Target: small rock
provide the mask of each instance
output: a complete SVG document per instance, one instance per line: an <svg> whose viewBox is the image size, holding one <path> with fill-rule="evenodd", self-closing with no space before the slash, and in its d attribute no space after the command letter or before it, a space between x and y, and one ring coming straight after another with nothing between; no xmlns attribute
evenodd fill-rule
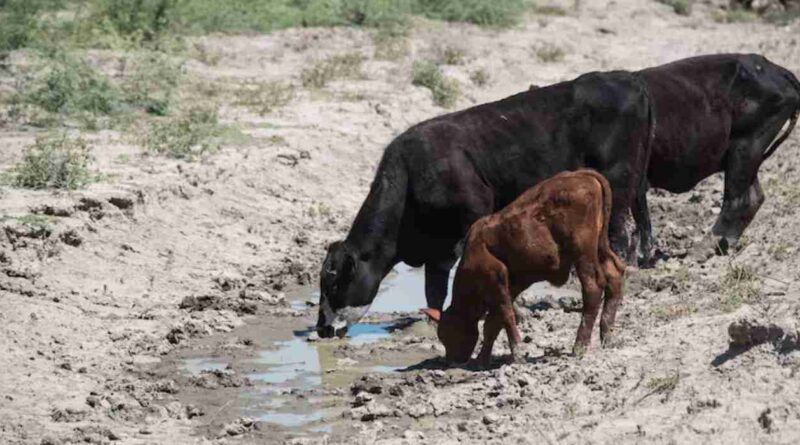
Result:
<svg viewBox="0 0 800 445"><path fill-rule="evenodd" d="M365 392L361 392L355 396L354 405L356 407L365 405L373 400L375 398L370 394Z"/></svg>
<svg viewBox="0 0 800 445"><path fill-rule="evenodd" d="M499 421L499 417L497 414L493 413L486 413L483 418L482 420L485 425L490 425L495 424Z"/></svg>

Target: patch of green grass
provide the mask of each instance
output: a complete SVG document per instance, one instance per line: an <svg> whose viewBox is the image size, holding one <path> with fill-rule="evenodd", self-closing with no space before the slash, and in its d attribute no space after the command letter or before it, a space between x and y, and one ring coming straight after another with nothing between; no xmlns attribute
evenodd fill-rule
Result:
<svg viewBox="0 0 800 445"><path fill-rule="evenodd" d="M142 142L147 153L163 155L173 158L191 160L195 159L218 150L226 128L219 124L217 110L199 107L190 109L184 114L168 119L158 121L154 123L144 136Z"/></svg>
<svg viewBox="0 0 800 445"><path fill-rule="evenodd" d="M534 13L545 15L560 16L567 16L567 11L563 7L556 5L538 5L533 8Z"/></svg>
<svg viewBox="0 0 800 445"><path fill-rule="evenodd" d="M757 17L756 13L742 9L732 9L725 11L716 11L713 15L713 20L719 23L741 23L754 21Z"/></svg>
<svg viewBox="0 0 800 445"><path fill-rule="evenodd" d="M543 43L534 47L534 52L536 56L541 62L548 63L552 63L557 62L563 60L566 54L564 50L558 46L554 44L550 43Z"/></svg>
<svg viewBox="0 0 800 445"><path fill-rule="evenodd" d="M268 114L278 108L285 106L291 101L294 96L294 87L290 84L278 81L272 81L270 82L252 82L244 85L237 91L235 104L252 109L262 115Z"/></svg>
<svg viewBox="0 0 800 445"><path fill-rule="evenodd" d="M785 26L797 20L800 20L800 3L797 8L785 11L773 11L769 12L763 16L764 20L772 24L780 26Z"/></svg>
<svg viewBox="0 0 800 445"><path fill-rule="evenodd" d="M653 378L647 383L647 387L651 390L652 393L669 395L676 389L679 383L680 379L678 372L675 372L674 374L662 377Z"/></svg>
<svg viewBox="0 0 800 445"><path fill-rule="evenodd" d="M67 189L72 190L80 188L92 181L93 177L88 169L92 158L87 142L81 138L71 138L64 134L37 138L36 142L26 149L23 159L12 169L10 177L12 185L20 188L41 189Z"/></svg>
<svg viewBox="0 0 800 445"><path fill-rule="evenodd" d="M126 70L130 70L130 75L124 80L122 87L127 104L133 107L154 115L163 116L168 113L173 104L176 91L182 74L181 63L175 61L162 53L154 52L147 52L141 56L127 61Z"/></svg>
<svg viewBox="0 0 800 445"><path fill-rule="evenodd" d="M0 54L27 46L35 41L45 30L38 16L43 12L63 7L64 1L60 0L0 0Z"/></svg>
<svg viewBox="0 0 800 445"><path fill-rule="evenodd" d="M434 102L438 105L447 108L453 107L460 95L460 87L456 81L444 75L438 65L429 61L415 62L413 69L413 76L412 83L418 86L422 86L430 89L433 94Z"/></svg>
<svg viewBox="0 0 800 445"><path fill-rule="evenodd" d="M743 265L735 265L731 263L721 278L719 285L720 287L721 298L720 305L724 312L731 312L739 308L742 304L751 303L760 295L760 282L751 267Z"/></svg>
<svg viewBox="0 0 800 445"><path fill-rule="evenodd" d="M529 6L525 0L494 0L490 1L482 0L416 0L414 8L415 13L437 20L456 22L466 22L484 26L497 27L506 27L518 23Z"/></svg>
<svg viewBox="0 0 800 445"><path fill-rule="evenodd" d="M691 15L692 9L692 0L657 0L658 2L666 5L671 7L676 14L680 15L687 16Z"/></svg>
<svg viewBox="0 0 800 445"><path fill-rule="evenodd" d="M339 79L356 77L361 75L361 67L365 58L361 54L355 53L347 53L349 54L337 55L316 63L311 67L304 69L301 73L301 81L303 86L307 88L321 88L327 85L331 81Z"/></svg>

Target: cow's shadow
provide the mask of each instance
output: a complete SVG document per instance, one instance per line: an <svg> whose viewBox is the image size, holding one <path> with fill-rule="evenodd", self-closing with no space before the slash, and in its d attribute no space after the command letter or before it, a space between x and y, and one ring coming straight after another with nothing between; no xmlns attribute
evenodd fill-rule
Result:
<svg viewBox="0 0 800 445"><path fill-rule="evenodd" d="M715 367L718 367L730 360L731 360L753 348L753 345L743 346L738 346L730 345L728 349L724 352L718 355L712 360L711 365Z"/></svg>
<svg viewBox="0 0 800 445"><path fill-rule="evenodd" d="M465 364L447 364L444 358L440 356L423 360L416 364L410 365L405 368L398 369L397 372L407 372L423 370L437 370L460 369L466 371L478 372L495 370L505 365L516 363L521 364L536 364L545 363L559 357L565 357L572 354L558 354L546 353L539 356L527 356L518 358L514 363L508 355L498 356L494 356L488 365L479 364L474 358Z"/></svg>

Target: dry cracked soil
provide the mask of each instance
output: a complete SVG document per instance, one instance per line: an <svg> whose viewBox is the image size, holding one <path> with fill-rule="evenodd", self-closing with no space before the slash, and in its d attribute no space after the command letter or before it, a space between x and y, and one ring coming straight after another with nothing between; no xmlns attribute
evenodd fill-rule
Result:
<svg viewBox="0 0 800 445"><path fill-rule="evenodd" d="M220 109L221 121L237 125L247 137L195 163L143 155L132 138L111 130L87 133L102 178L82 191L60 192L0 189L0 350L0 442L11 444L114 443L615 443L800 443L800 352L798 345L800 234L800 130L761 168L760 176L767 198L741 245L728 256L715 256L709 229L720 209L722 180L716 175L682 196L651 190L650 204L660 248L672 256L652 269L629 272L614 345L601 350L596 339L581 361L567 354L578 324L574 283L559 291L538 285L521 296L523 359L510 365L505 339L499 340L492 369L444 368L433 329L413 311L415 303L393 306L393 300L422 301L419 272L402 269L386 310L374 312L350 340L307 342L308 328L315 322L316 277L326 244L343 236L364 197L383 148L394 136L416 122L448 111L433 104L430 91L410 83L412 60L436 56L447 46L464 56L443 70L462 85L457 109L497 99L530 87L566 80L592 70L637 69L693 55L718 52L758 52L800 74L800 21L781 26L754 21L724 24L714 19L715 4L700 1L688 17L659 2L640 0L590 0L561 14L532 13L521 25L505 31L416 20L405 53L393 60L380 59L368 29L291 29L264 35L202 37L196 42L218 58L212 63L189 60L186 72L210 85L229 85L252 80L292 82L298 89L289 104L263 114L229 102ZM356 52L365 56L361 75L312 90L299 87L301 69L327 56ZM0 131L0 170L12 167L37 134L24 128ZM488 74L488 82L476 81L475 71Z"/></svg>

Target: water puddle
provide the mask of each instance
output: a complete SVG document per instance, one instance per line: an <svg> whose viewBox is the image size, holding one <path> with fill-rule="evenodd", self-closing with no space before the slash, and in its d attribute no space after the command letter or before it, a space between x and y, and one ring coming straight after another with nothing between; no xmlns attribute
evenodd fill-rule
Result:
<svg viewBox="0 0 800 445"><path fill-rule="evenodd" d="M299 398L288 395L292 390L329 389L346 389L355 378L366 373L391 373L406 368L408 364L397 363L398 357L385 360L368 359L362 362L348 358L334 356L334 351L344 343L354 346L361 346L386 339L397 326L391 323L362 323L351 326L346 339L329 341L308 342L309 328L303 325L290 340L274 340L266 349L259 351L256 357L239 360L235 367L254 384L239 394L238 405L243 415L282 427L313 432L328 432L331 427L329 421L340 415L328 398ZM399 264L386 278L370 311L383 313L404 312L415 312L426 306L424 294L424 271ZM225 370L229 362L219 358L202 357L183 360L183 369L190 374L198 375L205 370ZM318 289L306 288L303 294L295 294L291 300L292 308L307 309L306 301L318 302L319 296Z"/></svg>

